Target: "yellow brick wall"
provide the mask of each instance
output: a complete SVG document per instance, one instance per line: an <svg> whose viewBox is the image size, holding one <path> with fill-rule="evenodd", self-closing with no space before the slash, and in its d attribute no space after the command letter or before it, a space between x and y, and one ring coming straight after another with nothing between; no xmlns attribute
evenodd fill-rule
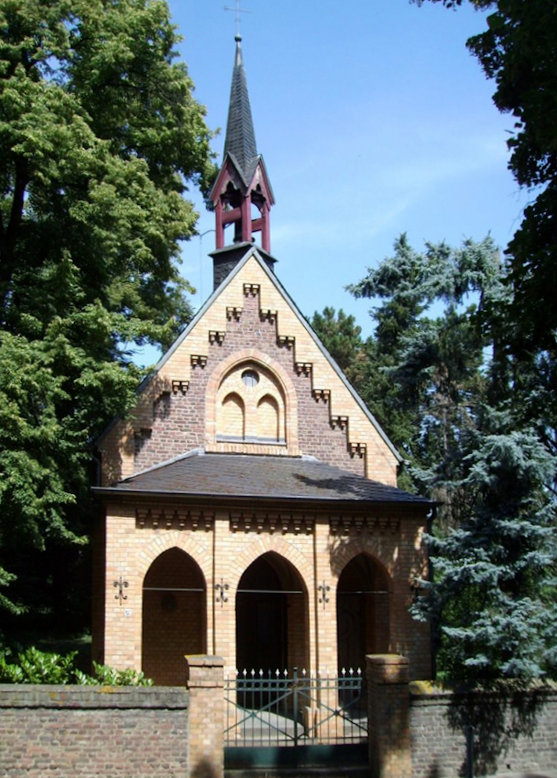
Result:
<svg viewBox="0 0 557 778"><path fill-rule="evenodd" d="M288 628L290 640L307 643L303 650L291 653L298 663L302 656L311 669L337 671L337 648L336 599L338 580L347 563L360 553L367 553L388 573L390 593L390 650L402 653L410 658L413 677L427 677L429 670L428 629L413 620L408 611L412 596L411 583L425 562L418 541L424 521L424 516L389 517L374 531L363 531L354 527L346 534L332 534L328 514L314 514L299 532L235 530L229 510L216 511L208 529L180 530L174 528L138 526L134 508L115 505L109 506L107 517L105 649L103 660L110 665L140 669L142 665L142 588L145 576L154 560L167 549L178 548L185 552L198 564L205 586L206 651L224 657L227 672L236 667L236 593L243 575L250 565L262 555L273 552L290 564L304 592L302 609L291 617ZM124 590L125 600L119 601L114 583L121 578L129 584ZM222 594L215 585L223 586Z"/></svg>

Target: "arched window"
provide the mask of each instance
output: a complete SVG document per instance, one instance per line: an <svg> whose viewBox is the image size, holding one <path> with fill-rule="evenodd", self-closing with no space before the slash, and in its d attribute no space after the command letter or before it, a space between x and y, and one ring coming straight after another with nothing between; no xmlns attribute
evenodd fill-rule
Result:
<svg viewBox="0 0 557 778"><path fill-rule="evenodd" d="M285 395L281 384L273 372L259 363L250 361L234 366L222 379L217 392L217 441L226 441L286 445L286 418Z"/></svg>
<svg viewBox="0 0 557 778"><path fill-rule="evenodd" d="M271 440L279 440L280 412L278 404L275 398L270 395L266 395L259 400L257 407L257 433L259 437Z"/></svg>
<svg viewBox="0 0 557 778"><path fill-rule="evenodd" d="M226 396L222 402L217 427L228 430L230 435L239 438L243 438L245 433L245 408L241 397L236 393L231 393Z"/></svg>

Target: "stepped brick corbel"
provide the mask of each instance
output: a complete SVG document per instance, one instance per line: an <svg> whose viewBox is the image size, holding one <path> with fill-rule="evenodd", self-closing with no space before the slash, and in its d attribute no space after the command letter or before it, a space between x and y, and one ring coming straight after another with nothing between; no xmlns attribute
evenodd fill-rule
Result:
<svg viewBox="0 0 557 778"><path fill-rule="evenodd" d="M199 511L191 511L179 506L157 507L137 507L136 512L136 526L141 529L176 529L193 531L202 530L207 532L213 529L215 516L213 512Z"/></svg>
<svg viewBox="0 0 557 778"><path fill-rule="evenodd" d="M180 394L185 395L189 388L189 381L187 380L173 379L171 383L172 393L174 395Z"/></svg>
<svg viewBox="0 0 557 778"><path fill-rule="evenodd" d="M142 428L138 430L134 430L133 434L134 442L134 447L136 451L140 451L148 440L151 438L152 432L152 428Z"/></svg>
<svg viewBox="0 0 557 778"><path fill-rule="evenodd" d="M277 335L277 342L280 347L284 347L290 350L294 346L295 342L295 337L287 335Z"/></svg>
<svg viewBox="0 0 557 778"><path fill-rule="evenodd" d="M260 309L260 317L262 321L268 321L271 323L275 323L277 319L277 310L266 309L266 310Z"/></svg>
<svg viewBox="0 0 557 778"><path fill-rule="evenodd" d="M308 377L312 374L313 364L312 362L301 362L297 361L294 366L298 376L303 375Z"/></svg>
<svg viewBox="0 0 557 778"><path fill-rule="evenodd" d="M206 366L208 358L207 355L203 355L191 354L191 366L194 368L199 367L203 368Z"/></svg>
<svg viewBox="0 0 557 778"><path fill-rule="evenodd" d="M226 333L224 331L214 330L209 330L208 338L210 344L215 344L221 345L224 341Z"/></svg>
<svg viewBox="0 0 557 778"><path fill-rule="evenodd" d="M389 532L394 535L399 530L400 522L398 518L381 517L373 516L343 515L329 517L329 524L331 535L339 536L360 535L366 533L371 535L379 533L383 535Z"/></svg>
<svg viewBox="0 0 557 778"><path fill-rule="evenodd" d="M349 417L345 415L331 415L330 420L331 428L333 429L348 430Z"/></svg>
<svg viewBox="0 0 557 778"><path fill-rule="evenodd" d="M233 306L226 306L226 316L227 320L239 322L240 320L243 309L241 307Z"/></svg>
<svg viewBox="0 0 557 778"><path fill-rule="evenodd" d="M169 396L172 391L172 383L167 377L153 382L151 391L152 403L153 409L164 398Z"/></svg>
<svg viewBox="0 0 557 778"><path fill-rule="evenodd" d="M253 283L243 283L243 291L245 296L250 296L254 297L258 295L260 290L260 285Z"/></svg>
<svg viewBox="0 0 557 778"><path fill-rule="evenodd" d="M349 442L348 446L350 455L353 457L358 455L360 458L364 458L367 452L367 444L359 442Z"/></svg>
<svg viewBox="0 0 557 778"><path fill-rule="evenodd" d="M312 395L317 402L321 402L328 403L330 400L331 393L329 389L318 389L314 388L312 391Z"/></svg>
<svg viewBox="0 0 557 778"><path fill-rule="evenodd" d="M229 519L230 530L235 533L239 531L244 533L255 532L259 535L263 532L272 534L277 531L284 535L289 534L299 535L301 534L310 535L314 532L315 522L315 517L310 515L289 513L269 514L261 514L241 512L231 513Z"/></svg>

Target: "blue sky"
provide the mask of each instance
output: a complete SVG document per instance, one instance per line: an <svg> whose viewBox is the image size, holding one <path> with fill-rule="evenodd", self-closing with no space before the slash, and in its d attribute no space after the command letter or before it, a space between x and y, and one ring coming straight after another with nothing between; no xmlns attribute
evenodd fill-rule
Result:
<svg viewBox="0 0 557 778"><path fill-rule="evenodd" d="M480 240L489 232L503 249L519 224L526 199L507 170L507 142L514 118L501 115L490 100L494 85L486 80L478 63L465 47L467 37L485 28L485 16L465 6L454 12L435 4L414 5L407 0L243 0L249 12L242 14L243 49L258 150L263 154L277 202L271 212L271 252L278 260L275 272L306 316L328 305L353 313L366 336L372 332L368 300L355 300L343 287L364 277L367 268L391 254L394 238L406 231L413 247L423 249L424 242L444 240L458 246L466 236ZM172 17L183 39L179 51L196 86L195 97L207 107L207 122L212 129L222 128L213 145L221 160L234 54L235 13L224 11L224 5L234 6L234 0L169 0ZM193 304L198 308L212 291L212 268L207 253L215 247L213 231L183 245L183 274L198 290ZM198 229L200 234L213 229L213 216L202 211Z"/></svg>

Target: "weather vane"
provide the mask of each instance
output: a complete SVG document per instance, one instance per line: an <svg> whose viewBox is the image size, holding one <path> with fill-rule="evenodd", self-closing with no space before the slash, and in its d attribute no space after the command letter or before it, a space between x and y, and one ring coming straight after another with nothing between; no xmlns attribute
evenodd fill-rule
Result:
<svg viewBox="0 0 557 778"><path fill-rule="evenodd" d="M231 11L235 13L236 36L241 36L241 13L251 13L251 11L245 8L241 8L241 0L235 0L235 7L224 6L224 11Z"/></svg>

